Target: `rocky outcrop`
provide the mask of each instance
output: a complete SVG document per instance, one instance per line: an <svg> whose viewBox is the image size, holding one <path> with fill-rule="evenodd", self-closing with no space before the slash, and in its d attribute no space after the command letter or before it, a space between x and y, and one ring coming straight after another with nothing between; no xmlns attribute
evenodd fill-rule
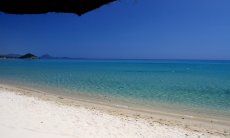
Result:
<svg viewBox="0 0 230 138"><path fill-rule="evenodd" d="M18 57L21 59L37 59L37 56L34 55L30 53L29 53L27 54L26 54L22 56Z"/></svg>

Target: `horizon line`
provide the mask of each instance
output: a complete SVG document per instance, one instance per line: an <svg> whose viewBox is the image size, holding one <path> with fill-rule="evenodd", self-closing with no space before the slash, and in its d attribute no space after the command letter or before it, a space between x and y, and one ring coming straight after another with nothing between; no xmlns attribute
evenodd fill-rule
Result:
<svg viewBox="0 0 230 138"><path fill-rule="evenodd" d="M111 58L107 57L106 59L106 57L102 58L84 57L76 57L60 56L53 56L49 54L43 54L39 56L38 56L34 54L36 56L39 58L44 55L48 55L52 57L49 59L52 59L52 58L55 59L55 58L58 59L72 59L87 60L203 60L218 61L230 61L230 59L220 59L222 58L216 59L207 59L203 58L205 59L199 58ZM13 55L26 55L24 54L18 54L10 53L8 54L0 54L0 56ZM27 52L30 53L32 52ZM50 58L46 58L48 59Z"/></svg>

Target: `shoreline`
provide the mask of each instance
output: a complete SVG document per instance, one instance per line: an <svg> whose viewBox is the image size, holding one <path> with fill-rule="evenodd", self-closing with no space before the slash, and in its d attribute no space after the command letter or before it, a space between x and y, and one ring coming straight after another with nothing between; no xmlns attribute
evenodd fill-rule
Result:
<svg viewBox="0 0 230 138"><path fill-rule="evenodd" d="M113 106L112 104L102 103L104 102L99 103L94 101L87 101L69 97L61 95L53 94L42 91L40 91L24 88L19 88L15 86L0 84L0 90L4 90L28 97L35 97L41 100L46 101L51 101L56 103L62 105L73 107L83 107L90 110L97 110L109 115L121 117L127 117L137 119L142 119L146 121L150 124L159 123L159 124L168 126L173 127L178 127L192 132L196 132L210 134L216 136L230 136L230 122L229 122L225 120L220 120L208 118L204 118L193 116L186 116L188 115L170 113L159 111L148 111L139 109L122 107L123 106Z"/></svg>
<svg viewBox="0 0 230 138"><path fill-rule="evenodd" d="M16 88L33 92L40 93L44 93L50 95L54 95L64 97L65 99L69 99L79 101L96 104L106 105L108 106L127 109L136 110L143 112L166 114L170 114L173 116L182 116L188 118L200 118L207 121L222 120L224 123L227 122L230 124L230 113L225 111L221 111L214 109L210 109L202 107L203 108L199 108L181 104L173 105L168 104L164 103L154 102L145 101L145 102L135 99L122 97L115 97L107 95L103 95L89 94L83 92L71 93L70 94L68 90L55 88L41 88L41 86L32 86L21 84L12 83L4 82L5 83L0 82L0 85L7 87Z"/></svg>

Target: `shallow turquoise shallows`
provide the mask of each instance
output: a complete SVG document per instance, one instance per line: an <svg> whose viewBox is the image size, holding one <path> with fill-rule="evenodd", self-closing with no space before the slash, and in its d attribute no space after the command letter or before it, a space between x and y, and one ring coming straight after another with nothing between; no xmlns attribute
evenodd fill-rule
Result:
<svg viewBox="0 0 230 138"><path fill-rule="evenodd" d="M182 60L0 60L0 83L9 83L34 87L34 88L57 89L64 93L72 94L83 93L90 95L102 95L109 97L128 99L138 102L146 102L146 105L152 106L150 104L161 103L167 105L182 105L185 107L197 109L205 109L227 113L230 113L230 61L204 61Z"/></svg>

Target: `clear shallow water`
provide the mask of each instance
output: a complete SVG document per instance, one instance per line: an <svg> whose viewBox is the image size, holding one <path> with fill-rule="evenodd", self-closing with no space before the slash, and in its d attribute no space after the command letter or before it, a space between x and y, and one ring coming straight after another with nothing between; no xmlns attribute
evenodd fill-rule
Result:
<svg viewBox="0 0 230 138"><path fill-rule="evenodd" d="M39 88L47 88L55 90L59 89L61 92L70 94L84 93L90 95L103 95L109 97L123 98L127 101L133 100L137 103L145 103L147 107L157 103L161 103L167 105L182 105L186 108L200 109L204 109L226 113L230 116L230 61L191 61L163 60L0 60L0 83L11 83Z"/></svg>

